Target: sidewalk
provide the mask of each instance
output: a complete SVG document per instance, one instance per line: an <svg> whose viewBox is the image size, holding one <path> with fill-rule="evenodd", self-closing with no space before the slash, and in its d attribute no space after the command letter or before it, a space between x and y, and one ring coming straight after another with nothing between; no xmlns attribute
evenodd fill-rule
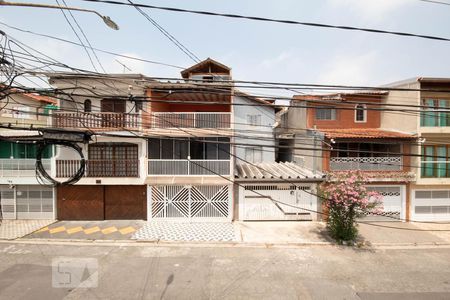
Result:
<svg viewBox="0 0 450 300"><path fill-rule="evenodd" d="M324 222L294 221L238 222L230 223L198 223L176 222L151 222L132 220L110 220L108 221L62 221L40 228L33 228L28 235L23 234L22 240L79 241L106 241L169 243L176 243L180 244L192 242L202 244L256 245L335 245L334 241L329 237ZM386 222L365 222L359 224L359 239L367 246L411 246L450 245L450 224Z"/></svg>

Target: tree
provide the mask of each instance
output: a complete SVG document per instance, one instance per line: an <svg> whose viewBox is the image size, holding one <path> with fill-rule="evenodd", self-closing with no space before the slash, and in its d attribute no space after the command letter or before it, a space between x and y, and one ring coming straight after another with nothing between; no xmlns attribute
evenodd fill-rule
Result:
<svg viewBox="0 0 450 300"><path fill-rule="evenodd" d="M358 233L356 219L370 213L379 214L382 209L382 196L374 191L368 191L366 187L367 180L361 172L357 171L353 171L337 175L333 175L333 180L325 183L320 186L320 194L323 199L326 210L328 210L327 222L327 226L333 238L339 241L351 241L356 239Z"/></svg>

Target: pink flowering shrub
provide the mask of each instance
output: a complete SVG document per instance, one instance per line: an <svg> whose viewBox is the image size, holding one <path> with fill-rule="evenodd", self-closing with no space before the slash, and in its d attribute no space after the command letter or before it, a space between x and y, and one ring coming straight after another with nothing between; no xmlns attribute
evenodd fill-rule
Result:
<svg viewBox="0 0 450 300"><path fill-rule="evenodd" d="M354 240L357 235L356 218L360 217L369 213L380 214L382 207L382 196L375 192L366 190L367 180L360 171L353 171L341 175L337 175L334 181L323 183L320 188L320 193L325 206L328 211L327 226L333 238L340 241L347 241Z"/></svg>

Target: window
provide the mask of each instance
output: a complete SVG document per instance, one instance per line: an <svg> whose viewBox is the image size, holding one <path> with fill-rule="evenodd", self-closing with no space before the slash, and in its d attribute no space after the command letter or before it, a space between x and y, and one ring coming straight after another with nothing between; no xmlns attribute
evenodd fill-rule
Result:
<svg viewBox="0 0 450 300"><path fill-rule="evenodd" d="M332 108L316 108L315 111L315 119L318 120L336 120L336 109Z"/></svg>
<svg viewBox="0 0 450 300"><path fill-rule="evenodd" d="M92 111L92 105L91 100L87 99L84 102L84 112L88 113Z"/></svg>
<svg viewBox="0 0 450 300"><path fill-rule="evenodd" d="M421 168L421 177L426 178L450 178L450 166L449 162L450 150L450 145L422 145Z"/></svg>
<svg viewBox="0 0 450 300"><path fill-rule="evenodd" d="M425 99L423 99L422 104L425 108L424 107L421 116L421 126L426 127L443 127L450 126L450 100Z"/></svg>
<svg viewBox="0 0 450 300"><path fill-rule="evenodd" d="M261 124L261 115L247 115L247 124L248 124L252 126L260 126Z"/></svg>
<svg viewBox="0 0 450 300"><path fill-rule="evenodd" d="M0 158L5 159L28 159L26 158L32 159L36 158L37 147L35 144L19 143L3 142L3 140L0 144ZM44 150L42 158L52 158L52 146L47 146Z"/></svg>
<svg viewBox="0 0 450 300"><path fill-rule="evenodd" d="M359 104L355 106L355 122L363 123L367 121L367 114L366 105L363 105Z"/></svg>
<svg viewBox="0 0 450 300"><path fill-rule="evenodd" d="M206 160L230 160L230 138L212 137L210 138L188 139L148 139L148 157L151 159L167 159L171 160L186 159L190 156L191 159Z"/></svg>
<svg viewBox="0 0 450 300"><path fill-rule="evenodd" d="M258 146L259 147L246 147L245 150L245 160L251 163L258 163L262 162L262 147Z"/></svg>

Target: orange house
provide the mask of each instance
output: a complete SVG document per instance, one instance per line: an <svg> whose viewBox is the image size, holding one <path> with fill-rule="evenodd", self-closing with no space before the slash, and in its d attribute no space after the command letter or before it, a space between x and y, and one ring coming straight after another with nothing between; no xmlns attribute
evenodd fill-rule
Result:
<svg viewBox="0 0 450 300"><path fill-rule="evenodd" d="M312 132L321 139L322 143L320 151L320 164L321 170L329 174L331 181L336 174L356 170L362 171L369 181L369 189L377 191L383 196L383 216L367 216L372 219L383 220L404 220L409 219L409 211L405 208L409 207L409 185L415 178L411 164L412 146L416 139L413 135L385 128L381 122L381 115L384 109L383 104L388 93L384 91L369 91L371 92L342 93L323 95L299 95L293 97L293 106L301 104L306 111L305 118L306 129Z"/></svg>

